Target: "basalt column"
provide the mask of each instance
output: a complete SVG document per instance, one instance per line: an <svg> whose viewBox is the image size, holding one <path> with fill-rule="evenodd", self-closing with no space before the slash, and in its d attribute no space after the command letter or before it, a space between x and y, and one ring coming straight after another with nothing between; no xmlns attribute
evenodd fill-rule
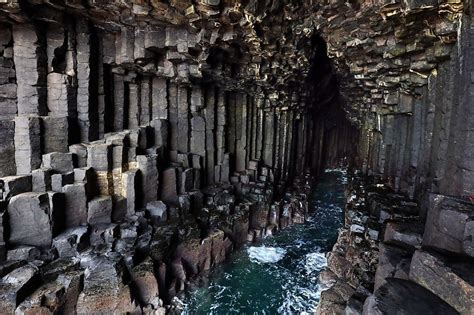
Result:
<svg viewBox="0 0 474 315"><path fill-rule="evenodd" d="M327 257L337 285L325 295L345 289L339 309L353 296L362 313L364 300L351 290L363 285L368 310L384 306L379 297L416 292L447 304L464 315L472 304L472 287L456 266L472 258L473 131L472 80L472 1L229 1L225 0L119 1L0 1L0 309L10 313L62 312L67 313L162 312L172 299L246 241L255 241L306 218L310 174L316 177L326 168L349 167L361 176L352 185L354 207L365 213L347 211L347 222L358 224L343 231L336 249L358 248ZM348 258L362 248L368 261L351 263ZM462 297L460 301L437 289L449 282L449 292ZM457 281L448 281L443 270L451 270ZM395 275L404 281L385 281L385 275ZM380 246L380 275L375 277ZM431 270L420 262L429 260Z"/></svg>

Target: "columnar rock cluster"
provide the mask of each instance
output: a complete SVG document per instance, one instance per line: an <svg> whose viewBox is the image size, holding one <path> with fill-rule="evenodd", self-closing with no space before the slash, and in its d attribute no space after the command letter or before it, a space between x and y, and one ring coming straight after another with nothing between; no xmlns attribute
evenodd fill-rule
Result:
<svg viewBox="0 0 474 315"><path fill-rule="evenodd" d="M408 313L419 314L436 312L442 314L471 314L474 307L474 288L472 284L472 238L457 229L462 221L453 219L451 212L454 208L466 214L474 212L474 205L456 198L433 195L430 201L430 210L435 218L430 217L425 228L420 217L420 208L418 204L393 191L382 183L374 185L356 176L352 180L347 192L346 223L333 249L328 255L328 268L320 274L320 280L328 289L322 292L317 314L379 314Z"/></svg>
<svg viewBox="0 0 474 315"><path fill-rule="evenodd" d="M472 220L474 133L472 23L473 1L387 1L383 0L319 1L270 0L260 1L208 0L58 1L0 0L0 262L2 308L10 312L62 311L83 313L124 311L160 312L191 280L222 261L233 248L305 218L308 169L315 176L323 168L350 164L394 191L388 202L402 211L374 209L361 223L351 217L351 229L342 233L339 244L344 254L331 253L330 266L338 278L338 292L349 299L353 292L342 282L372 290L369 284L375 282L377 290L367 303L376 308L378 299L394 288L411 288L412 284L384 279L377 271L391 255L405 260L389 275L403 275L410 264L409 277L462 313L465 309L435 290L416 261L438 256L424 249L433 248L448 256L473 257ZM391 239L403 238L396 255L377 241L385 219L404 219L387 225L384 242L393 245ZM343 265L365 250L380 247L378 269L376 252L355 260L351 269ZM416 225L417 234L405 237L405 220ZM385 198L368 192L364 197L366 203ZM415 212L410 202L417 199Z"/></svg>
<svg viewBox="0 0 474 315"><path fill-rule="evenodd" d="M263 62L261 48L249 46L252 41L244 31L239 11L227 7L219 16L217 3L202 3L200 10L209 14L207 23L197 30L179 15L184 3L173 3L168 15L163 11L152 13L145 4L109 3L89 5L68 2L61 4L8 1L0 4L0 56L1 60L0 85L1 142L0 189L0 262L0 308L3 313L76 312L81 314L123 312L160 313L176 294L186 288L193 279L223 261L233 249L294 223L303 222L307 212L306 197L309 179L305 174L307 144L312 135L312 123L298 85L279 88L265 76L281 80L280 73ZM305 78L288 64L284 70L291 80ZM169 5L153 2L161 10ZM217 24L222 18L224 27Z"/></svg>

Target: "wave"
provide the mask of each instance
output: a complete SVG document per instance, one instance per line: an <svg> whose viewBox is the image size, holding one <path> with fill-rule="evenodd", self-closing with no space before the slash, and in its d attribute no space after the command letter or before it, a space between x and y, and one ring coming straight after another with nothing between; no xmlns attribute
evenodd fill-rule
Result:
<svg viewBox="0 0 474 315"><path fill-rule="evenodd" d="M251 246L247 250L249 257L252 262L261 263L273 263L277 262L283 258L286 253L285 249L277 247L269 247L263 246L257 247Z"/></svg>

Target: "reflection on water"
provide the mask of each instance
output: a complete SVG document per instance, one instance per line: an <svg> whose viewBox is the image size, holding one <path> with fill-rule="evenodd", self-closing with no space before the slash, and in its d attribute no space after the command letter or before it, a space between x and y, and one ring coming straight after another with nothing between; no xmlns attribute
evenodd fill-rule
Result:
<svg viewBox="0 0 474 315"><path fill-rule="evenodd" d="M329 251L337 239L338 229L343 225L344 186L346 182L345 173L339 170L326 172L319 180L311 195L311 206L313 211L305 224L294 225L263 241L259 244L253 244L234 253L227 263L215 269L210 276L209 286L196 289L188 294L184 301L185 305L184 314L274 314L313 313L319 301L321 290L318 280L319 273L326 265L325 253Z"/></svg>

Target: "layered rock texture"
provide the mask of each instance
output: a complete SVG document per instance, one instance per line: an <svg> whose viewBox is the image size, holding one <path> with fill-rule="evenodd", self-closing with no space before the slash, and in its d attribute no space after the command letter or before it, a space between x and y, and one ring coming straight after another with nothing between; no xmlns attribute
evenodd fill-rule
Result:
<svg viewBox="0 0 474 315"><path fill-rule="evenodd" d="M324 167L349 166L369 176L362 192L357 192L362 220L348 214L348 230L343 232L338 243L342 249L329 255L334 286L323 294L320 309L328 313L336 311L382 313L418 293L425 302L415 310L425 313L430 304L439 306L439 313L473 313L472 277L474 196L473 9L472 1L315 1L270 0L260 1L204 0L62 1L0 0L0 262L0 310L4 313L162 313L175 295L189 286L191 281L223 261L234 248L306 218L308 185ZM369 191L372 184L382 185L386 191Z"/></svg>

